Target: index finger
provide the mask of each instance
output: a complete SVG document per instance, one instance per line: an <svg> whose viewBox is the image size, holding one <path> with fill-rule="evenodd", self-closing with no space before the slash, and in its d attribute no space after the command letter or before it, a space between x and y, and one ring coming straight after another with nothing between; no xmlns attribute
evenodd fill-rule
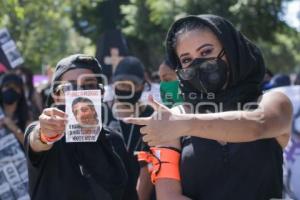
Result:
<svg viewBox="0 0 300 200"><path fill-rule="evenodd" d="M129 118L125 118L122 120L126 123L129 123L139 125L148 125L151 119L151 117L142 117L138 118L128 117Z"/></svg>
<svg viewBox="0 0 300 200"><path fill-rule="evenodd" d="M68 117L66 116L68 115L64 112L56 108L48 108L50 109L46 109L44 110L44 114L45 114L49 116L58 116L64 118Z"/></svg>

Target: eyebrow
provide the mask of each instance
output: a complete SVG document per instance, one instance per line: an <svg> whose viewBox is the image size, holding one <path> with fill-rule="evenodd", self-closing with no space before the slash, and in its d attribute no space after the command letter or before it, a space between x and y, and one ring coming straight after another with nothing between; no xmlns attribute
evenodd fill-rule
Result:
<svg viewBox="0 0 300 200"><path fill-rule="evenodd" d="M197 52L203 48L209 46L214 46L211 44L204 44L200 46L196 49ZM184 53L180 55L179 58L185 56L189 55L189 53Z"/></svg>

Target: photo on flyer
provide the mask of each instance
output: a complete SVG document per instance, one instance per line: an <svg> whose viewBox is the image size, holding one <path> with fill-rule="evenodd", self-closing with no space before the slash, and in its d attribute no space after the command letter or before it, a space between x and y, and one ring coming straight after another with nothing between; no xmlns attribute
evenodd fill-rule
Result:
<svg viewBox="0 0 300 200"><path fill-rule="evenodd" d="M66 92L65 96L66 100L66 113L68 113L68 122L66 126L66 142L96 142L102 128L101 115L101 90L78 90L76 91L70 91Z"/></svg>

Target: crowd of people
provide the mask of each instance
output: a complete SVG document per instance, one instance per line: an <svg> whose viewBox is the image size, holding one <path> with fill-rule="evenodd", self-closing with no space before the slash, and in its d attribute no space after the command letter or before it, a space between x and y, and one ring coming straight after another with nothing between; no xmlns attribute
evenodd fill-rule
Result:
<svg viewBox="0 0 300 200"><path fill-rule="evenodd" d="M300 106L297 98L300 94L300 74L293 76L282 74L274 74L265 66L262 54L257 46L243 35L227 20L219 16L212 15L187 16L177 20L171 25L166 38L166 54L157 69L159 76L159 82L148 79L145 67L141 60L133 55L123 57L114 68L112 79L108 82L97 59L92 56L82 54L62 55L51 75L51 79L44 88L37 90L33 83L33 74L30 68L23 66L1 73L0 81L0 199L65 200L92 200L96 199L115 200L194 199L192 200L237 199L262 200L283 198L300 199L300 121L298 121ZM93 124L102 124L97 141L67 143L65 139L66 127L70 115L74 115L77 121L84 122L93 119ZM65 94L74 90L101 90L102 100L94 105L92 101L84 97L79 97L72 103L72 112L66 113ZM101 113L97 114L95 106L101 106Z"/></svg>

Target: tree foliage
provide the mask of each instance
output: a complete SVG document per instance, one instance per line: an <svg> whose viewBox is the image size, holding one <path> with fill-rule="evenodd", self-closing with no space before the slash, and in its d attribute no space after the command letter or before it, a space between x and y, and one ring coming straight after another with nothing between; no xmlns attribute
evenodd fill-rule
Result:
<svg viewBox="0 0 300 200"><path fill-rule="evenodd" d="M54 65L60 58L68 54L82 51L85 47L89 45L89 41L81 36L74 30L72 21L69 16L69 11L71 7L70 2L54 0L56 1L50 0L36 1L1 0L0 3L1 10L0 27L7 27L13 37L17 41L17 45L25 59L25 65L40 73L41 66L48 64Z"/></svg>
<svg viewBox="0 0 300 200"><path fill-rule="evenodd" d="M38 70L42 64L54 64L59 59L67 54L86 51L92 52L100 36L104 31L115 28L121 29L126 36L131 54L140 57L147 67L155 70L164 57L164 40L168 29L175 19L190 14L212 13L226 17L243 33L261 47L265 56L268 67L274 71L288 72L292 71L298 66L300 61L299 54L300 40L299 32L289 27L281 20L284 13L282 4L290 0L204 0L87 0L0 0L0 27L8 27L28 65Z"/></svg>

